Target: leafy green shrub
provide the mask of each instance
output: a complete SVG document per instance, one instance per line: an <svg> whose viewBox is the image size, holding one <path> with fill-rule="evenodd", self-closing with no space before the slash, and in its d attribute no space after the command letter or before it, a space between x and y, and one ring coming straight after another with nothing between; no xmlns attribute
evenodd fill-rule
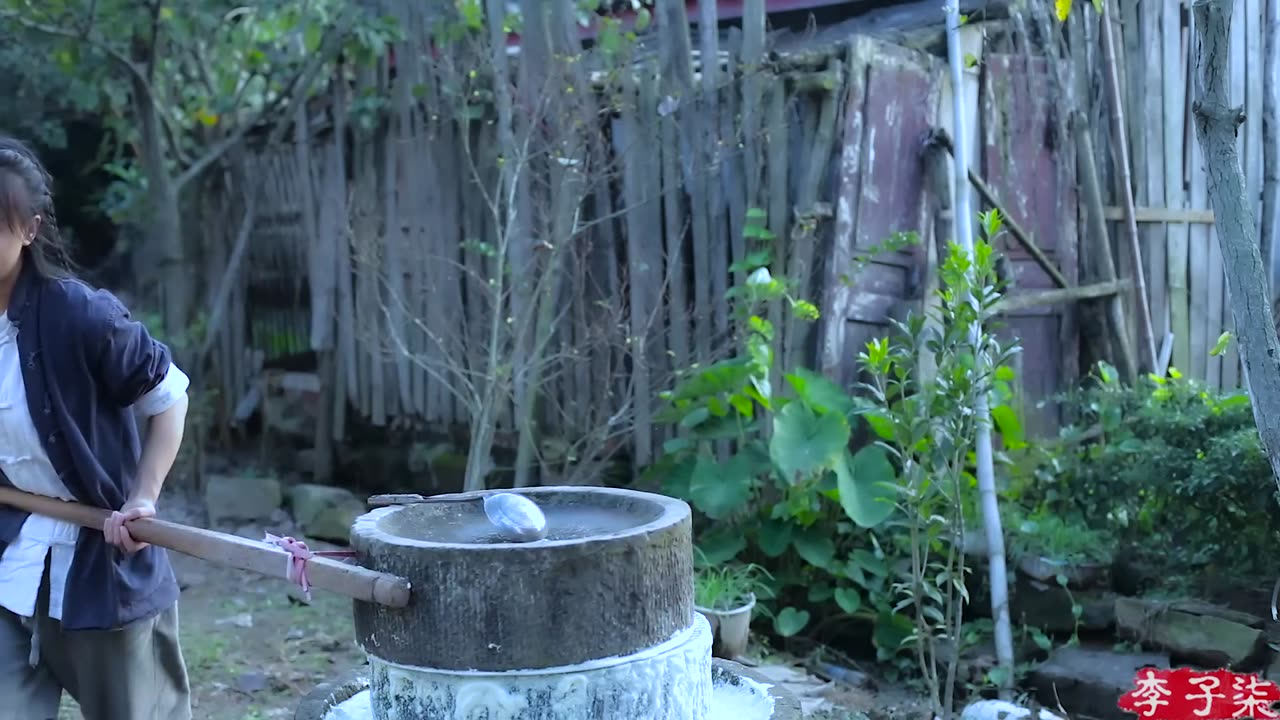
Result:
<svg viewBox="0 0 1280 720"><path fill-rule="evenodd" d="M1040 452L1034 472L1016 477L1010 491L1023 507L1060 517L1069 524L1088 528L1161 563L1162 569L1186 576L1211 570L1240 575L1273 572L1265 554L1248 550L1271 546L1280 530L1280 518L1272 510L1274 481L1254 423L1247 392L1216 392L1172 369L1167 377L1147 376L1131 388L1119 382L1115 370L1101 364L1084 388L1063 398L1081 419L1063 430L1057 446Z"/></svg>
<svg viewBox="0 0 1280 720"><path fill-rule="evenodd" d="M668 405L657 418L678 428L680 436L665 443L663 457L649 469L650 477L661 479L664 492L688 500L700 513L697 542L700 554L710 566L743 559L770 567L767 596L777 598L774 627L784 637L811 627L811 609L821 608L824 615L862 613L874 618L878 609L891 610L887 567L883 553L868 547L864 530L882 523L894 511L894 470L883 448L871 445L855 453L848 450L857 416L866 406L821 375L801 368L782 375L786 387L773 389L770 378L774 363L775 330L766 317L770 304L786 303L795 317L805 322L818 316L813 304L791 296L785 283L768 275L770 237L761 212L750 211L745 234L757 246L737 269L749 275L747 284L730 292L743 335L740 355L687 372L672 391L662 394ZM864 604L863 591L878 587L886 596L875 604Z"/></svg>
<svg viewBox="0 0 1280 720"><path fill-rule="evenodd" d="M698 512L696 527L698 550L707 564L754 563L770 568L768 604L776 632L786 637L807 630L814 634L836 622L858 619L869 622L879 658L934 672L932 686L939 687L934 658L906 658L905 653L957 633L965 592L959 510L976 504L971 463L976 424L972 409L976 395L1004 389L1012 378L1005 363L1013 349L1002 345L986 330L974 334L974 327L990 318L998 301L992 246L982 242L971 255L954 245L940 270L941 287L929 312L894 324L892 340L873 340L858 359L867 381L854 395L814 372L797 367L781 374L782 387L772 387L774 335L763 309L770 303L788 302L798 317L812 318L811 306L797 301L765 269L769 253L760 250L750 259L761 264L739 268L752 278L734 299L743 333L741 354L709 366L691 369L668 394L662 419L678 431L650 472L669 494L688 500ZM1000 427L1020 438L1014 411L1003 403L993 413ZM998 214L985 218L989 237L999 230ZM922 372L920 360L932 356L936 369ZM914 239L904 235L885 244L894 248ZM981 348L983 363L976 363L974 337ZM763 229L748 227L750 238Z"/></svg>
<svg viewBox="0 0 1280 720"><path fill-rule="evenodd" d="M1025 554L1034 554L1056 561L1075 564L1104 563L1113 559L1112 537L1104 531L1098 531L1060 516L1048 507L1043 506L1030 510L1020 507L1015 503L1006 503L1001 515L1008 532L1006 546L1011 556L1015 557Z"/></svg>

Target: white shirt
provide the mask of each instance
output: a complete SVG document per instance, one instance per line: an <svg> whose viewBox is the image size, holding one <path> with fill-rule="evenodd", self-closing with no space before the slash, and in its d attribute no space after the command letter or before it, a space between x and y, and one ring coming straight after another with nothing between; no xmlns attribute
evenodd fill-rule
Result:
<svg viewBox="0 0 1280 720"><path fill-rule="evenodd" d="M0 314L0 468L17 489L69 501L74 499L55 471L42 445L29 412L17 344L17 331L6 314ZM15 540L6 546L0 558L0 605L21 617L34 617L38 591L44 574L45 558L50 555L50 588L49 617L61 621L65 586L80 530L79 526L44 516L33 514L28 517ZM161 383L135 404L135 412L149 418L173 406L186 391L190 381L177 366L172 365Z"/></svg>

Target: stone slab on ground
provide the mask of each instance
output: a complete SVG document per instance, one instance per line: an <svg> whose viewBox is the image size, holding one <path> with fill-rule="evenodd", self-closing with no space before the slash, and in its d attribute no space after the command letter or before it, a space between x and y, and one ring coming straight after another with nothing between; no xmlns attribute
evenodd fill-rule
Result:
<svg viewBox="0 0 1280 720"><path fill-rule="evenodd" d="M1070 716L1087 716L1101 720L1132 720L1132 715L1120 709L1117 705L1119 698L1133 687L1133 679L1137 670L1143 667L1169 668L1171 664L1167 655L1150 653L1120 653L1104 648L1078 647L1064 647L1054 651L1047 660L1032 671L1030 681L1038 702L1047 708L1057 708L1059 703Z"/></svg>
<svg viewBox="0 0 1280 720"><path fill-rule="evenodd" d="M290 502L294 518L305 537L343 543L349 542L351 527L355 519L367 511L366 503L350 491L339 487L315 484L300 484L293 487L290 494Z"/></svg>
<svg viewBox="0 0 1280 720"><path fill-rule="evenodd" d="M203 498L209 520L214 526L269 520L283 502L283 493L281 483L276 478L226 474L208 476L204 487Z"/></svg>
<svg viewBox="0 0 1280 720"><path fill-rule="evenodd" d="M1117 628L1122 636L1165 651L1176 657L1208 667L1217 668L1235 666L1266 652L1262 620L1248 614L1198 602L1155 601L1136 598L1118 598L1115 603Z"/></svg>
<svg viewBox="0 0 1280 720"><path fill-rule="evenodd" d="M805 716L810 716L820 711L836 707L824 696L832 684L809 673L801 667L788 664L767 663L752 667L752 671L769 683L774 684L786 691L798 700Z"/></svg>
<svg viewBox="0 0 1280 720"><path fill-rule="evenodd" d="M1083 589L1110 585L1110 567L1108 563L1096 562L1078 562L1060 561L1037 555L1028 553L1020 556L1017 560L1016 568L1019 574L1044 583L1058 583L1060 578L1065 581L1070 588Z"/></svg>

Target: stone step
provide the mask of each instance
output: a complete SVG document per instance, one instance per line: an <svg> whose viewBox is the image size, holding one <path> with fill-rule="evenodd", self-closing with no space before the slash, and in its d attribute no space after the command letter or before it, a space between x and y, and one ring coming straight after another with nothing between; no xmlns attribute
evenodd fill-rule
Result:
<svg viewBox="0 0 1280 720"><path fill-rule="evenodd" d="M1032 671L1029 681L1039 703L1052 710L1061 706L1071 717L1086 716L1100 720L1133 720L1133 716L1118 707L1119 698L1133 687L1133 680L1137 671L1144 667L1168 668L1171 664L1167 655L1151 653L1119 653L1106 648L1078 646L1060 648L1053 651L1047 660Z"/></svg>

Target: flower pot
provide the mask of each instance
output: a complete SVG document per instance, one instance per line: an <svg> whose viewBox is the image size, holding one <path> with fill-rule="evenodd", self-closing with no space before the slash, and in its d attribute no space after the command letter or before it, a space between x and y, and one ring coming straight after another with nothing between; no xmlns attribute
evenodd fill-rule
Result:
<svg viewBox="0 0 1280 720"><path fill-rule="evenodd" d="M750 626L756 599L754 594L749 594L745 602L738 607L728 610L722 610L699 607L695 608L710 622L714 637L713 654L718 657L731 660L745 654L748 645Z"/></svg>

